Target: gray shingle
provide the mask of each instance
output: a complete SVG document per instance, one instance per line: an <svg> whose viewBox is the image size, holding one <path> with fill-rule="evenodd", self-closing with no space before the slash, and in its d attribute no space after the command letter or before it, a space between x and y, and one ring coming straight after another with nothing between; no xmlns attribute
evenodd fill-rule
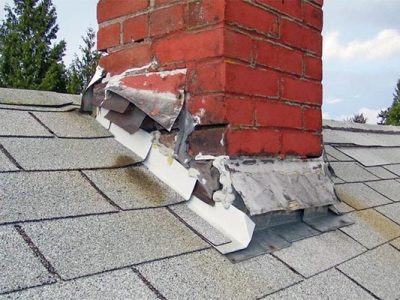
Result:
<svg viewBox="0 0 400 300"><path fill-rule="evenodd" d="M392 245L399 250L400 250L400 238L397 239L391 242L391 246Z"/></svg>
<svg viewBox="0 0 400 300"><path fill-rule="evenodd" d="M15 171L19 169L8 159L8 158L0 149L0 171Z"/></svg>
<svg viewBox="0 0 400 300"><path fill-rule="evenodd" d="M372 182L365 183L372 188L390 199L394 201L400 201L400 183L395 180L384 180L380 181Z"/></svg>
<svg viewBox="0 0 400 300"><path fill-rule="evenodd" d="M103 170L87 171L83 172L96 184L96 186L112 200L124 209L130 209L154 207L159 207L186 201L182 197L152 174L146 167L141 166L127 168L114 170Z"/></svg>
<svg viewBox="0 0 400 300"><path fill-rule="evenodd" d="M79 107L75 105L67 105L58 107L54 106L36 106L16 105L0 104L0 109L6 111L28 111L35 112L33 111L46 112L65 112L77 110Z"/></svg>
<svg viewBox="0 0 400 300"><path fill-rule="evenodd" d="M28 173L22 172L6 174L0 174L0 197L1 201L0 218L0 223L32 220L80 215L94 213L110 212L115 210L78 172L37 172Z"/></svg>
<svg viewBox="0 0 400 300"><path fill-rule="evenodd" d="M393 148L379 147L375 148L367 147L362 148L350 147L340 147L339 150L352 157L363 165L368 167L373 166L387 165L392 164L396 164L400 163L400 148Z"/></svg>
<svg viewBox="0 0 400 300"><path fill-rule="evenodd" d="M69 279L144 262L147 261L180 254L209 247L204 242L164 208L160 209L143 210L124 212L108 215L94 216L71 219L66 219L36 223L24 224L23 226L27 233L42 252L63 278Z"/></svg>
<svg viewBox="0 0 400 300"><path fill-rule="evenodd" d="M12 227L6 226L1 226L0 231L0 293L8 292L20 289L55 281L52 277L31 250L16 230Z"/></svg>
<svg viewBox="0 0 400 300"><path fill-rule="evenodd" d="M0 136L26 136L49 137L53 137L53 135L37 121L27 112L12 111L8 111L0 110Z"/></svg>
<svg viewBox="0 0 400 300"><path fill-rule="evenodd" d="M366 131L375 132L390 132L395 133L400 132L400 130L399 126L376 125L374 124L365 124L350 122L345 121L327 120L323 120L323 125L325 128L338 129L353 129Z"/></svg>
<svg viewBox="0 0 400 300"><path fill-rule="evenodd" d="M4 297L0 296L0 299L25 299L29 300L50 299L56 300L77 299L137 299L157 299L156 295L144 284L132 270L126 269L74 280L48 285L30 289L10 294Z"/></svg>
<svg viewBox="0 0 400 300"><path fill-rule="evenodd" d="M382 179L393 179L399 177L397 176L391 172L390 172L383 167L369 167L365 169L372 173L376 176Z"/></svg>
<svg viewBox="0 0 400 300"><path fill-rule="evenodd" d="M13 89L5 88L0 88L0 103L5 104L23 105L46 106L59 106L74 103L79 103L80 96L78 95L62 94L53 92L32 90Z"/></svg>
<svg viewBox="0 0 400 300"><path fill-rule="evenodd" d="M333 206L337 209L338 209L339 212L344 213L348 213L354 211L354 208L353 208L345 203L346 202L340 202L340 203Z"/></svg>
<svg viewBox="0 0 400 300"><path fill-rule="evenodd" d="M181 204L170 206L170 209L185 222L209 241L214 245L218 246L224 244L231 242L231 240L229 239L203 219L191 210L190 210L186 204Z"/></svg>
<svg viewBox="0 0 400 300"><path fill-rule="evenodd" d="M395 238L400 236L400 226L390 220L379 213L372 209L366 210L352 213L351 215L355 221L353 225L341 228L341 230L356 240L367 248L371 249L389 241Z"/></svg>
<svg viewBox="0 0 400 300"><path fill-rule="evenodd" d="M325 129L323 132L324 142L328 144L349 144L363 146L380 146L393 147L400 146L400 134L390 134L367 132L357 132L351 131L335 130Z"/></svg>
<svg viewBox="0 0 400 300"><path fill-rule="evenodd" d="M112 135L92 117L88 115L83 114L78 111L71 112L50 113L44 112L36 112L33 114L53 132L59 137L76 137L80 138L85 137L108 137Z"/></svg>
<svg viewBox="0 0 400 300"><path fill-rule="evenodd" d="M240 263L234 264L213 250L208 250L190 254L183 256L154 262L142 265L137 268L167 299L255 299L267 294L288 286L299 281L301 277L292 272L280 262L268 255L260 256Z"/></svg>
<svg viewBox="0 0 400 300"><path fill-rule="evenodd" d="M337 161L339 161L337 159L332 156L328 154L326 156L328 162Z"/></svg>
<svg viewBox="0 0 400 300"><path fill-rule="evenodd" d="M370 173L363 168L357 164L353 162L332 162L330 163L335 172L337 176L345 181L350 182L357 182L373 180L378 180L379 178Z"/></svg>
<svg viewBox="0 0 400 300"><path fill-rule="evenodd" d="M98 168L126 166L142 160L132 152L120 144L112 138L92 139L56 139L12 138L1 138L0 142L25 170L49 170L72 169Z"/></svg>
<svg viewBox="0 0 400 300"><path fill-rule="evenodd" d="M356 256L365 251L365 248L341 232L339 231L327 233L307 239L295 243L290 247L274 253L274 254L304 276L309 277L318 273L329 269L336 265Z"/></svg>
<svg viewBox="0 0 400 300"><path fill-rule="evenodd" d="M400 164L395 164L393 165L388 165L383 168L385 168L392 172L393 173L399 176L400 176Z"/></svg>
<svg viewBox="0 0 400 300"><path fill-rule="evenodd" d="M388 245L385 245L368 252L337 267L348 276L367 289L382 299L398 299L400 296L400 278L399 274L400 266L400 252Z"/></svg>
<svg viewBox="0 0 400 300"><path fill-rule="evenodd" d="M382 195L372 189L363 183L351 183L349 184L335 185L336 194L341 200L354 208L358 210L373 207L390 203L392 203L391 201Z"/></svg>
<svg viewBox="0 0 400 300"><path fill-rule="evenodd" d="M332 146L328 145L325 145L324 148L327 154L328 154L335 158L336 160L341 161L352 161L354 160L350 157L344 154Z"/></svg>
<svg viewBox="0 0 400 300"><path fill-rule="evenodd" d="M395 222L399 224L400 224L400 203L395 203L391 204L383 206L376 208L376 210L380 212Z"/></svg>
<svg viewBox="0 0 400 300"><path fill-rule="evenodd" d="M334 299L346 299L350 300L367 299L374 299L371 295L344 275L335 269L330 270L322 273L300 283L290 287L263 299L269 300L292 299Z"/></svg>

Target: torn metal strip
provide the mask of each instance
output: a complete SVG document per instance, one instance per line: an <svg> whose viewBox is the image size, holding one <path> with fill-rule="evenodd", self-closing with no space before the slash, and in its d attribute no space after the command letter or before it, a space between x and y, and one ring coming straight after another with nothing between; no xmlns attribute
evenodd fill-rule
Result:
<svg viewBox="0 0 400 300"><path fill-rule="evenodd" d="M82 96L81 105L81 111L90 112L92 111L93 100L94 96L94 92L93 88L95 84L101 81L104 77L104 69L99 66L97 66L96 71L89 84L84 92Z"/></svg>
<svg viewBox="0 0 400 300"><path fill-rule="evenodd" d="M155 121L169 131L170 131L181 111L184 103L185 93L184 93L186 78L186 69L158 72L148 72L144 74L135 74L127 73L122 75L111 77L106 87L107 95L111 92L117 94L126 99L140 109Z"/></svg>
<svg viewBox="0 0 400 300"><path fill-rule="evenodd" d="M142 161L146 159L150 151L152 144L153 136L145 131L140 129L133 134L128 133L128 132L117 125L112 123L104 117L110 112L104 108L100 108L97 115L96 119L100 124L111 132L114 136L117 141L132 151L138 156L142 159Z"/></svg>
<svg viewBox="0 0 400 300"><path fill-rule="evenodd" d="M130 104L130 102L124 98L118 95L111 92L110 93L109 91L110 95L104 99L105 95L103 90L103 100L100 105L102 107L106 109L114 111L122 114L123 113L127 110Z"/></svg>
<svg viewBox="0 0 400 300"><path fill-rule="evenodd" d="M188 147L189 149L188 140L189 137L195 129L196 123L194 119L191 115L187 110L185 106L181 113L179 121L179 127L180 129L177 138L177 143L175 149L175 155L180 162L187 167L191 159L188 153Z"/></svg>
<svg viewBox="0 0 400 300"><path fill-rule="evenodd" d="M322 159L309 160L305 161L288 159L284 161L272 160L254 160L237 160L229 162L229 168L231 172L232 182L234 187L242 197L245 204L251 215L256 215L274 211L295 210L337 204L338 200L334 192L333 184L330 179L325 173L325 164Z"/></svg>
<svg viewBox="0 0 400 300"><path fill-rule="evenodd" d="M114 111L109 111L105 117L107 119L111 122L125 130L130 134L132 134L138 131L143 121L146 116L144 112L137 108L133 108L133 109L126 112L122 114Z"/></svg>

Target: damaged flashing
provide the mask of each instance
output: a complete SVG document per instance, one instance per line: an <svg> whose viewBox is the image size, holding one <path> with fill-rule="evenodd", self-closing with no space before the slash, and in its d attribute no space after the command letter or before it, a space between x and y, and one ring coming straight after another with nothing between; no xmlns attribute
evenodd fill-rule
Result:
<svg viewBox="0 0 400 300"><path fill-rule="evenodd" d="M228 161L228 167L231 173L233 187L241 196L250 214L255 215L276 211L290 211L303 209L313 207L318 207L337 204L338 200L335 194L333 184L329 177L325 172L326 163L321 159L300 160L289 158L283 161L278 159L239 159Z"/></svg>
<svg viewBox="0 0 400 300"><path fill-rule="evenodd" d="M127 100L168 131L171 130L182 109L185 99L184 87L186 78L186 69L178 69L180 70L169 71L140 73L134 74L129 73L122 75L115 76L110 78L105 89L106 94L105 101L112 96L111 92L120 96Z"/></svg>
<svg viewBox="0 0 400 300"><path fill-rule="evenodd" d="M332 228L349 224L330 215L325 223L326 207L338 203L331 180L326 172L328 168L322 159L312 159L308 160L290 159L282 161L277 158L238 158L232 159L228 156L215 156L198 154L193 160L189 154L188 140L200 122L198 116L193 116L188 112L186 102L190 95L185 93L186 69L158 72L154 71L157 64L153 63L141 68L128 70L120 75L104 77L104 72L99 69L91 85L83 97L82 109L96 107L97 120L113 134L118 141L138 155L147 169L186 200L189 208L232 241L228 244L215 247L223 254L235 252L230 259L234 261L253 256L260 251L267 252L288 246L296 239L322 231L322 228ZM271 222L275 213L278 218L283 214L304 215L302 219L277 225ZM170 132L174 128L174 133L168 133L175 141L165 144L160 138L166 135L160 132ZM271 223L269 228L265 223Z"/></svg>

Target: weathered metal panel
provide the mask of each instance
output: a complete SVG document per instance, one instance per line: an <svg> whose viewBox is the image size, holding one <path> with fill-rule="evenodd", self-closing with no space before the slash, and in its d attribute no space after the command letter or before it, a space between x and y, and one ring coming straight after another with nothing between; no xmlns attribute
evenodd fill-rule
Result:
<svg viewBox="0 0 400 300"><path fill-rule="evenodd" d="M146 116L144 112L137 108L133 108L132 110L128 110L128 111L124 113L120 113L115 111L109 111L105 117L107 119L111 122L117 125L128 132L130 134L132 134L138 131L143 121Z"/></svg>
<svg viewBox="0 0 400 300"><path fill-rule="evenodd" d="M250 161L243 160L229 160L228 167L231 172L232 183L237 192L242 196L243 200L251 215L256 215L274 211L290 211L314 207L330 205L338 203L331 180L325 173L325 162L321 159L303 161L286 159L285 161L275 160L268 160L254 159Z"/></svg>
<svg viewBox="0 0 400 300"><path fill-rule="evenodd" d="M109 92L109 94L105 100L105 96L104 91L103 89L103 100L101 104L101 108L102 107L109 110L115 111L122 114L123 113L127 110L130 104L130 102L124 98L118 95L111 92Z"/></svg>
<svg viewBox="0 0 400 300"><path fill-rule="evenodd" d="M144 74L132 74L128 73L110 78L106 88L106 92L112 92L119 95L127 100L143 111L147 115L166 129L170 131L182 109L184 102L184 89L186 78L186 68L181 70L158 72L148 72ZM109 93L105 96L108 97Z"/></svg>

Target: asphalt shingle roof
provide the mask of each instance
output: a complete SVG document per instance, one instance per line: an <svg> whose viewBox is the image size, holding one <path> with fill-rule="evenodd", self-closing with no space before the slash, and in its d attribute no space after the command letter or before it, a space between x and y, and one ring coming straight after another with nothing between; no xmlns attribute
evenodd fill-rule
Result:
<svg viewBox="0 0 400 300"><path fill-rule="evenodd" d="M344 201L339 207L353 216L355 225L296 242L289 248L234 264L212 247L229 241L187 209L178 195L149 175L137 157L119 144L92 119L77 112L66 112L66 107L78 108L69 102L61 105L45 107L41 113L28 113L40 107L15 105L0 106L0 115L19 114L27 118L16 117L17 122L0 120L0 299L257 299L288 299L331 298L340 299L399 298L400 242L400 189L399 164L391 163L393 156L385 155L383 164L379 159L363 164L365 158L348 149L359 149L366 152L372 147L382 149L373 155L400 149L388 142L392 136L400 137L400 128L359 125L354 126L340 122L325 122L331 138L326 144L327 159L332 162L338 196ZM147 186L141 183L141 178L146 178ZM335 140L335 136L352 138Z"/></svg>

